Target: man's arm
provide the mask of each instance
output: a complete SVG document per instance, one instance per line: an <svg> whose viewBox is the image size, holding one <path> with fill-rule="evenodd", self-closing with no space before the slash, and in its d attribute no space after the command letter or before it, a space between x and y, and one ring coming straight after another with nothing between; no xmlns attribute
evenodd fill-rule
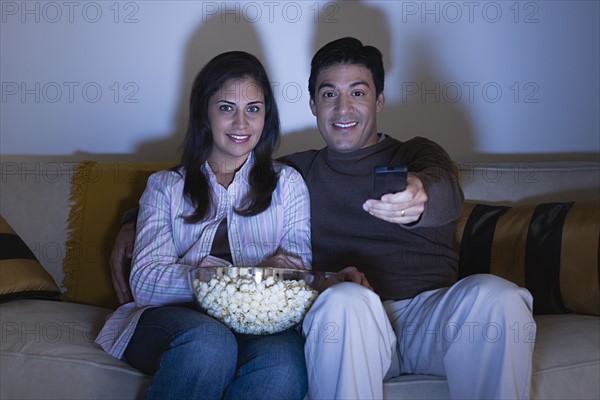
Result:
<svg viewBox="0 0 600 400"><path fill-rule="evenodd" d="M405 156L409 165L409 171L406 190L402 192L384 195L380 200L373 199L367 200L362 207L375 217L394 223L401 224L409 228L414 227L429 227L445 225L459 218L464 197L456 176L454 167L447 153L436 143L424 138L416 138L406 143L410 143L411 149Z"/></svg>
<svg viewBox="0 0 600 400"><path fill-rule="evenodd" d="M409 173L407 177L407 186L405 190L401 192L385 195L379 200L367 200L363 205L363 209L376 217L392 223L402 224L405 225L418 222L424 212L428 197L422 182L416 175Z"/></svg>
<svg viewBox="0 0 600 400"><path fill-rule="evenodd" d="M137 208L127 212L123 219L123 223L119 232L116 237L109 261L113 286L116 293L119 304L124 304L133 301L133 298L129 284L129 278L131 270L132 255L136 232L136 224Z"/></svg>

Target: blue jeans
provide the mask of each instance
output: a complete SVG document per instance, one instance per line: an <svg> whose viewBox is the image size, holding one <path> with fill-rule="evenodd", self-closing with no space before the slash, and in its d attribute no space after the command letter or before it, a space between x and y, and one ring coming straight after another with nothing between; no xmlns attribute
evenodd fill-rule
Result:
<svg viewBox="0 0 600 400"><path fill-rule="evenodd" d="M260 336L235 334L226 326L207 315L191 307L179 306L165 306L147 310L142 314L132 338L125 352L125 358L132 366L149 375L154 375L146 393L146 399L303 399L307 391L307 376L304 357L302 336L292 329L278 334Z"/></svg>

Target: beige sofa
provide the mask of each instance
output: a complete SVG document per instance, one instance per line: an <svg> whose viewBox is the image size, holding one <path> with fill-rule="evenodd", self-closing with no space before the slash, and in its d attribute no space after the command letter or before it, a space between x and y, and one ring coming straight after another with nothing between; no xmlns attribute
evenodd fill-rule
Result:
<svg viewBox="0 0 600 400"><path fill-rule="evenodd" d="M148 377L102 351L94 342L95 335L116 303L110 285L107 259L122 212L132 205L144 186L144 176L163 164L114 163L98 164L5 161L0 164L0 213L13 230L10 244L18 234L49 275L39 277L42 286L26 287L31 283L13 277L15 269L5 267L12 262L11 250L3 250L1 269L0 399L131 399L138 398L149 381ZM461 274L488 272L500 275L532 289L538 309L533 369L532 398L537 399L600 399L600 305L598 265L600 182L600 162L515 163L457 163L461 183L468 201L457 225L456 243L461 255ZM386 399L448 399L447 383L443 377L407 375L385 382ZM532 340L532 330L516 329L503 333L514 335L515 340ZM45 300L57 294L52 282L56 282L63 293L61 301ZM85 231L93 224L101 233ZM2 232L4 245L9 244L7 233ZM548 257L543 263L535 257Z"/></svg>

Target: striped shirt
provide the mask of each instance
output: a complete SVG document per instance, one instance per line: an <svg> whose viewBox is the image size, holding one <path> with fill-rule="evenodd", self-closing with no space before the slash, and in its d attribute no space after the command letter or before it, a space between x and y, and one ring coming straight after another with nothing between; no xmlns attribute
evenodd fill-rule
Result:
<svg viewBox="0 0 600 400"><path fill-rule="evenodd" d="M183 194L184 182L184 171L161 171L151 175L140 201L140 205L130 284L135 301L122 305L108 319L95 341L114 357L121 358L134 332L140 316L147 308L171 304L193 302L193 295L188 279L189 271L197 266L230 265L225 261L209 255L217 228L222 218L227 218L228 234L233 264L239 266L255 266L281 248L283 252L301 257L306 269L311 267L310 208L308 190L300 174L293 168L274 162L279 177L277 186L273 193L270 207L258 215L247 217L236 214L234 208L241 208L244 195L249 189L248 175L253 162L252 154L237 173L228 188L221 187L207 162L203 165L213 197L212 212L203 221L193 224L186 223L182 217L192 214L195 208Z"/></svg>

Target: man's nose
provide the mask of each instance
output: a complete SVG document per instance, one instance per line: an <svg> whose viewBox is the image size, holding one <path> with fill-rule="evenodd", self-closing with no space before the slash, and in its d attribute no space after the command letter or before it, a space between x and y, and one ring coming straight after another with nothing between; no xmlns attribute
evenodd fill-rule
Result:
<svg viewBox="0 0 600 400"><path fill-rule="evenodd" d="M352 100L347 96L341 95L343 96L340 96L336 105L336 110L339 114L344 115L351 113L352 109Z"/></svg>

